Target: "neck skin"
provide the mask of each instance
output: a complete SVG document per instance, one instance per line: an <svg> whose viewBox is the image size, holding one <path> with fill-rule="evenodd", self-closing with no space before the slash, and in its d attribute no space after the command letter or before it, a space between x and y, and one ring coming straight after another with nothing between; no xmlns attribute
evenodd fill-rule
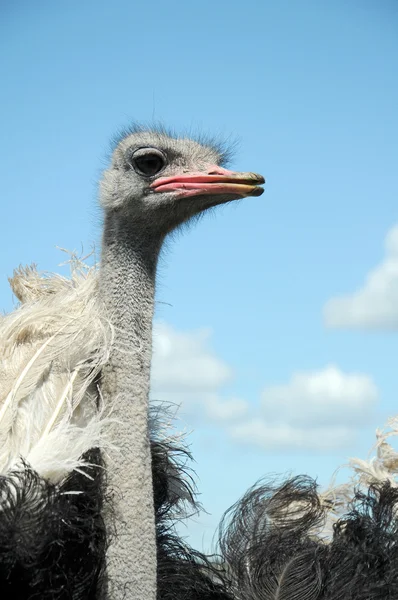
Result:
<svg viewBox="0 0 398 600"><path fill-rule="evenodd" d="M156 544L150 446L148 430L148 403L149 389L156 266L162 240L160 236L155 239L126 218L113 213L106 215L103 241L100 280L100 296L107 315L115 329L115 340L109 360L102 373L101 388L106 406L112 406L112 419L118 421L112 425L111 439L116 448L108 451L106 458L108 491L112 494L112 507L115 512L111 526L112 536L107 559L108 594L111 599L156 600Z"/></svg>

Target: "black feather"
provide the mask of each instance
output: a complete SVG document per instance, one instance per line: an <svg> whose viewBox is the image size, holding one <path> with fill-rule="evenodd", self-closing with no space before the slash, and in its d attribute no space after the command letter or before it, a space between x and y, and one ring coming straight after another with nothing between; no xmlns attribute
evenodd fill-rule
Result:
<svg viewBox="0 0 398 600"><path fill-rule="evenodd" d="M242 499L227 512L220 525L220 548L224 561L228 566L236 597L241 598L269 600L314 600L318 598L321 587L319 568L316 558L319 551L319 545L309 534L322 523L323 514L314 481L305 477L298 477L280 484L264 483L249 490Z"/></svg>
<svg viewBox="0 0 398 600"><path fill-rule="evenodd" d="M263 484L251 489L224 517L220 530L220 549L232 582L235 598L253 600L398 600L398 490L388 482L370 486L366 492L358 490L350 505L348 513L335 524L333 540L326 542L319 535L325 515L326 507L320 503L315 482L308 477L299 477L285 481L282 485Z"/></svg>
<svg viewBox="0 0 398 600"><path fill-rule="evenodd" d="M336 524L333 541L322 565L324 585L324 600L333 600L339 598L345 598L355 600L398 600L398 489L388 482L384 483L370 486L366 493L358 490L351 504L350 512Z"/></svg>
<svg viewBox="0 0 398 600"><path fill-rule="evenodd" d="M100 452L92 449L84 458L94 466L84 468L89 477L75 471L58 487L38 476L28 465L22 470L0 477L0 600L95 600L102 578L105 561L106 541L104 523L101 515L104 489ZM77 490L81 493L71 493Z"/></svg>

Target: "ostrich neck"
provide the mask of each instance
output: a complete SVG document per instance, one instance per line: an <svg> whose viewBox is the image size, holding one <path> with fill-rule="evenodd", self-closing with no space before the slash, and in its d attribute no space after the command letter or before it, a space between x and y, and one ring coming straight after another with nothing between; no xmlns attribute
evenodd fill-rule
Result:
<svg viewBox="0 0 398 600"><path fill-rule="evenodd" d="M113 351L109 362L116 373L121 373L121 377L117 379L117 388L119 393L125 388L130 394L132 390L130 379L137 381L137 375L141 375L140 381L145 380L147 388L149 384L149 371L151 355L151 341L156 269L161 240L148 238L143 231L135 231L133 226L118 226L117 219L108 216L104 231L100 280L100 295L108 316L115 330L115 342ZM128 372L133 367L134 373Z"/></svg>
<svg viewBox="0 0 398 600"><path fill-rule="evenodd" d="M156 599L156 544L150 445L148 431L148 402L152 339L152 327L156 266L162 239L153 239L132 224L121 223L116 215L107 215L105 224L100 277L100 295L106 312L115 330L114 346L102 376L102 392L106 405L112 405L112 417L115 422L111 429L112 441L116 448L107 452L107 486L112 495L114 513L112 542L108 550L107 573L109 599L116 600L123 598L152 600Z"/></svg>

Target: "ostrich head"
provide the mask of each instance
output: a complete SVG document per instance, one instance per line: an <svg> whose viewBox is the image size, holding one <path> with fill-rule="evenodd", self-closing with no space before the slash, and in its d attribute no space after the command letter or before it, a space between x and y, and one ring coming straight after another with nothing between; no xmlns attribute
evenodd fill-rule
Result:
<svg viewBox="0 0 398 600"><path fill-rule="evenodd" d="M114 151L110 168L105 171L101 184L101 203L106 212L111 213L139 226L143 230L166 234L189 219L211 207L248 196L260 196L264 191L258 185L264 183L264 178L254 173L240 173L229 171L221 166L224 162L222 153L212 145L199 143L190 139L174 138L156 130L146 131L141 130L128 135L121 140Z"/></svg>

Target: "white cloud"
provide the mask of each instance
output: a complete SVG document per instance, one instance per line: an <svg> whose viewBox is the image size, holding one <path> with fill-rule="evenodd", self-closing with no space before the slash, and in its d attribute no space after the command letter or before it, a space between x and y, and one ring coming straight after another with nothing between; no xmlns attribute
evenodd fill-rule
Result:
<svg viewBox="0 0 398 600"><path fill-rule="evenodd" d="M155 388L161 387L161 391L213 391L228 382L232 377L232 370L225 362L218 358L209 347L209 340L212 330L206 329L188 332L179 332L165 323L157 323L154 328L153 341L153 384Z"/></svg>
<svg viewBox="0 0 398 600"><path fill-rule="evenodd" d="M345 373L333 365L318 371L294 373L289 383L265 388L262 395L261 413L243 422L228 428L232 438L239 442L257 446L264 449L290 450L295 449L328 451L336 448L347 447L355 440L357 429L368 422L374 414L374 409L378 399L378 391L371 378L363 374Z"/></svg>
<svg viewBox="0 0 398 600"><path fill-rule="evenodd" d="M385 256L382 262L369 273L363 286L357 292L330 299L324 307L324 320L328 327L343 328L384 329L394 330L398 329L398 224L388 232L385 241Z"/></svg>
<svg viewBox="0 0 398 600"><path fill-rule="evenodd" d="M179 332L167 324L157 323L154 328L151 395L153 399L182 404L185 412L189 412L197 418L206 418L211 421L223 422L242 417L246 414L248 406L247 402L238 398L224 397L222 389L233 377L232 369L211 350L209 343L211 333L209 329L187 332Z"/></svg>
<svg viewBox="0 0 398 600"><path fill-rule="evenodd" d="M342 424L356 426L368 421L371 416L378 397L377 389L371 378L363 374L345 373L335 366L331 365L321 370L309 372L300 372L294 373L290 381L286 384L267 387L262 393L262 404L264 416L271 422L281 423L288 422L289 424L305 428L336 425Z"/></svg>

